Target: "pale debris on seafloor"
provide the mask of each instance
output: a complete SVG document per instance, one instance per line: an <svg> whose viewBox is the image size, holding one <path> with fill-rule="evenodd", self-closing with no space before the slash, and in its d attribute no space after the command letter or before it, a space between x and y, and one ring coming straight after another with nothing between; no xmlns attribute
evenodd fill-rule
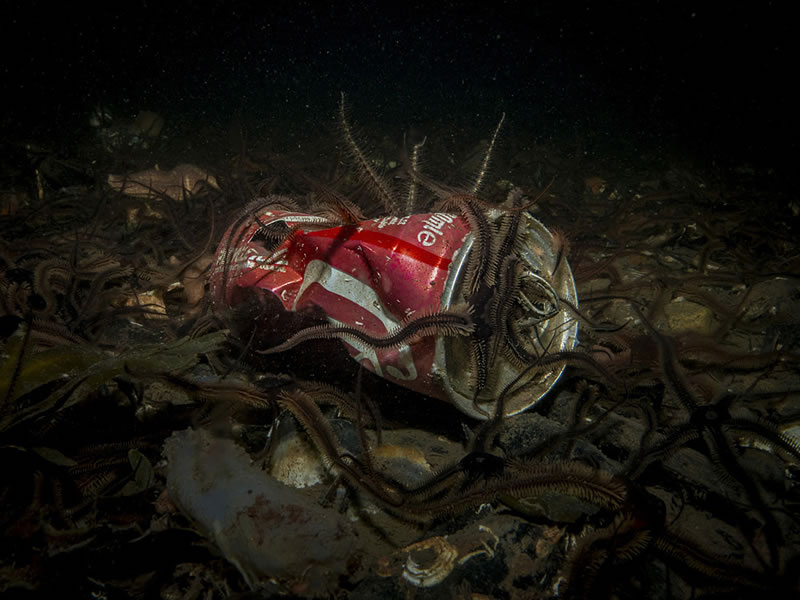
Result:
<svg viewBox="0 0 800 600"><path fill-rule="evenodd" d="M463 564L473 557L483 554L490 558L494 556L499 539L488 526L480 525L475 529L463 530L449 536L436 536L409 545L380 560L377 574L383 577L401 575L402 579L417 587L432 587L442 582L452 571L456 565Z"/></svg>

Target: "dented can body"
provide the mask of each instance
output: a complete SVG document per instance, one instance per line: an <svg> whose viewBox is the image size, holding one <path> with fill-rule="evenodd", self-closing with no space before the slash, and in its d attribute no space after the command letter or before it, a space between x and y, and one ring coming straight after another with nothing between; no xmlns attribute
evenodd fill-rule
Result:
<svg viewBox="0 0 800 600"><path fill-rule="evenodd" d="M330 324L357 327L378 338L401 327L406 318L450 308L466 301L463 288L473 236L465 220L451 213L431 213L377 218L354 225L334 226L321 217L265 206L251 220L231 227L222 241L210 279L212 299L216 309L229 307L235 302L237 289L254 287L273 293L286 311L321 310ZM469 336L431 336L394 348L376 348L351 337L342 339L352 357L377 374L413 390L448 401L470 416L485 419L501 390L524 369L501 357L492 365L493 377L474 403L469 381ZM569 265L554 256L552 236L544 226L526 212L523 225L525 242L518 251L526 270L542 280L550 281L556 297L578 304ZM537 354L572 349L578 327L564 310L559 310L544 321L536 322L529 340ZM529 407L554 384L564 367L550 367L529 371L525 392L505 400L505 414L515 414ZM273 247L263 239L263 231L280 228L292 233Z"/></svg>

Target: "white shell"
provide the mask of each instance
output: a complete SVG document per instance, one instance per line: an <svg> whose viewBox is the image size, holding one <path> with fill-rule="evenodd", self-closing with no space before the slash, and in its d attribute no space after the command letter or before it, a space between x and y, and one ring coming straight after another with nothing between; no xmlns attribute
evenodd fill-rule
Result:
<svg viewBox="0 0 800 600"><path fill-rule="evenodd" d="M443 537L437 536L405 547L400 551L407 554L402 575L403 579L418 587L431 587L438 584L446 578L454 568L459 551Z"/></svg>

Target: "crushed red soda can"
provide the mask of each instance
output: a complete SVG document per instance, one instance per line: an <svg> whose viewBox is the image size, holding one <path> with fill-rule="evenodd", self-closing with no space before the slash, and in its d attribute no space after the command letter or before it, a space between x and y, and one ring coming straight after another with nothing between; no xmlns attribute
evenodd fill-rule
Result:
<svg viewBox="0 0 800 600"><path fill-rule="evenodd" d="M467 262L474 240L466 221L458 215L440 212L376 218L353 225L333 226L326 218L302 213L266 202L259 204L254 214L232 225L221 242L210 278L212 303L219 313L235 305L242 289L256 288L272 293L287 311L321 310L331 325L356 327L373 336L387 336L412 316L450 309L463 302ZM525 368L500 356L494 362L488 384L475 399L470 384L470 336L431 335L398 347L377 348L348 335L341 338L353 358L378 375L418 392L450 402L468 415L482 420L492 414L497 396ZM519 253L526 273L552 287L553 303L563 299L577 305L574 281L568 264L555 256L552 234L526 211L523 218L524 243ZM519 331L524 332L537 355L573 349L578 326L567 310L554 310L545 315L521 315ZM560 376L564 366L549 366L526 372L522 391L504 399L505 415L520 413L541 398ZM287 232L283 240L269 241L278 232ZM535 314L536 301L527 303Z"/></svg>

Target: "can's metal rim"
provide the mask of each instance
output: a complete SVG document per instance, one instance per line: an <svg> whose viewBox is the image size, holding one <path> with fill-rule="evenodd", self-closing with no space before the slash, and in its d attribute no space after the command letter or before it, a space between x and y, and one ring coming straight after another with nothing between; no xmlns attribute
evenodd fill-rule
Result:
<svg viewBox="0 0 800 600"><path fill-rule="evenodd" d="M520 374L520 369L502 357L498 357L492 367L494 373L487 390L480 394L476 408L467 383L470 378L464 376L468 366L463 364L469 342L467 338L457 337L439 337L436 342L434 366L450 401L464 413L475 418L484 420L493 415L496 399L502 389ZM524 246L519 249L520 256L532 271L547 275L559 297L577 306L578 300L574 279L566 258L560 261L554 274L556 259L552 233L528 212L526 216L526 233ZM565 365L532 370L530 376L520 383L518 390L505 399L504 413L507 417L521 413L535 404L550 390L563 373ZM558 312L540 325L540 335L547 337L549 352L560 352L572 350L577 342L578 322L562 307ZM465 276L468 258L473 244L473 237L471 233L466 236L463 244L453 258L441 301L441 308L445 310L465 300L460 288Z"/></svg>

